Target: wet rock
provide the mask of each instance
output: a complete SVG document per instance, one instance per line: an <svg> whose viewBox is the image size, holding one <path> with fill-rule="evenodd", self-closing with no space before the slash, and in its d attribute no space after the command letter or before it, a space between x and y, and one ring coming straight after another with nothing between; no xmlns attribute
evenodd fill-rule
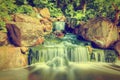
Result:
<svg viewBox="0 0 120 80"><path fill-rule="evenodd" d="M65 34L65 33L60 31L56 31L55 30L54 35L59 38L63 38Z"/></svg>
<svg viewBox="0 0 120 80"><path fill-rule="evenodd" d="M42 36L44 36L44 32L43 29L44 31L44 26L42 25L35 24L31 23L17 22L8 22L6 28L7 26L8 33L8 37L10 42L16 46L33 46L34 43Z"/></svg>
<svg viewBox="0 0 120 80"><path fill-rule="evenodd" d="M21 53L20 47L6 47L2 46L4 47L0 47L0 70L7 69L15 68L22 67L27 65L27 55Z"/></svg>
<svg viewBox="0 0 120 80"><path fill-rule="evenodd" d="M28 51L28 47L20 47L21 53L26 54Z"/></svg>
<svg viewBox="0 0 120 80"><path fill-rule="evenodd" d="M66 21L66 17L63 15L61 16L56 17L58 18L54 18L54 21L61 21L65 22Z"/></svg>
<svg viewBox="0 0 120 80"><path fill-rule="evenodd" d="M114 25L109 19L100 17L99 18L95 18L90 20L85 24L80 27L79 30L79 35L80 35L85 39L91 41L97 45L98 47L103 48L107 48L116 41L117 41L119 37L118 38L118 33L116 25L115 27Z"/></svg>
<svg viewBox="0 0 120 80"><path fill-rule="evenodd" d="M115 44L114 48L117 52L120 57L120 41L119 41Z"/></svg>
<svg viewBox="0 0 120 80"><path fill-rule="evenodd" d="M0 31L0 46L6 45L8 42L7 38L8 39L7 37L7 33L3 32Z"/></svg>
<svg viewBox="0 0 120 80"><path fill-rule="evenodd" d="M40 20L40 22L43 27L44 33L47 34L51 33L52 31L53 25L52 27L52 22L50 20L43 18Z"/></svg>
<svg viewBox="0 0 120 80"><path fill-rule="evenodd" d="M39 37L33 45L34 46L41 44L44 42L44 37Z"/></svg>

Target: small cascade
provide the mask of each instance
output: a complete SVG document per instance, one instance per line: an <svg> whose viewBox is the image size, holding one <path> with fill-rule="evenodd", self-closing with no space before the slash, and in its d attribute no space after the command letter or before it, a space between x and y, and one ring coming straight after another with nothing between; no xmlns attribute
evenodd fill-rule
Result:
<svg viewBox="0 0 120 80"><path fill-rule="evenodd" d="M115 51L111 50L105 50L97 49L93 49L93 52L91 53L89 52L88 47L84 46L76 45L71 45L67 46L69 45L62 46L64 45L59 46L61 45L57 46L58 45L54 46L56 45L52 46L43 46L36 49L37 48L31 48L29 51L29 58L28 56L29 64L31 64L43 62L47 62L57 60L59 60L58 62L62 65L63 64L61 64L59 58L66 58L68 61L77 63L90 62L90 61L93 62L106 62L111 63L115 62L117 55L116 57Z"/></svg>
<svg viewBox="0 0 120 80"><path fill-rule="evenodd" d="M93 51L90 56L91 61L98 62L106 62L111 63L115 62L117 56L115 52L116 51L110 50L105 50L97 49L93 49Z"/></svg>
<svg viewBox="0 0 120 80"><path fill-rule="evenodd" d="M38 62L48 62L50 59L50 61L57 57L63 57L61 58L65 57L67 57L65 58L69 60L69 61L78 63L82 62L86 62L90 61L88 48L83 46L74 45L72 46L73 45L66 46L68 45L64 46L59 46L61 45L57 46L58 45L54 46L45 46L47 47L44 46L41 48L37 50L36 50L33 48L32 47L29 51L29 64L35 63Z"/></svg>
<svg viewBox="0 0 120 80"><path fill-rule="evenodd" d="M105 62L105 57L104 50L94 49L92 54L91 55L91 61L100 62Z"/></svg>
<svg viewBox="0 0 120 80"><path fill-rule="evenodd" d="M92 52L88 50L90 49L87 47L92 45L88 42L83 41L79 41L75 35L67 33L65 37L61 39L58 40L60 41L54 39L48 40L47 39L43 45L40 45L36 47L32 47L29 49L28 60L29 62L27 63L31 64L38 63L42 62L49 63L49 61L53 61L54 62L55 60L56 64L63 65L65 64L61 62L64 62L63 58L66 58L68 61L77 63L94 62L106 62L111 63L115 62L116 58L116 54L115 51L111 50L95 49L92 50ZM53 63L52 67L54 65Z"/></svg>

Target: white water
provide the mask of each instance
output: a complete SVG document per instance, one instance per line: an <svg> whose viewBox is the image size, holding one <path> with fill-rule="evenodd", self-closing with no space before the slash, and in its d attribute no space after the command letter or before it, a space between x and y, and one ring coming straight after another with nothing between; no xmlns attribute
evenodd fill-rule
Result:
<svg viewBox="0 0 120 80"><path fill-rule="evenodd" d="M35 55L31 57L36 58L36 62L47 62L52 60L57 57L65 58L69 60L68 61L77 63L84 62L89 62L90 60L90 54L87 47L76 45L71 45L69 44L65 45L65 43L62 43L58 45L50 45L44 46L41 48L37 50L38 51L34 53L33 51L31 54L31 55ZM58 63L61 64L62 66L62 63Z"/></svg>
<svg viewBox="0 0 120 80"><path fill-rule="evenodd" d="M30 62L29 64L37 63L42 62L48 62L53 60L57 58L59 59L60 58L66 58L68 61L77 63L94 62L107 62L112 63L110 62L115 62L116 56L114 51L112 50L105 50L97 49L93 49L92 53L90 53L88 47L79 45L73 44L66 42L62 42L61 44L55 45L43 45L43 46L38 48L38 49L35 48L31 49L29 56L29 60ZM59 63L61 65L63 65L63 63L60 63L60 60Z"/></svg>
<svg viewBox="0 0 120 80"><path fill-rule="evenodd" d="M59 44L55 44L48 42L49 44L46 45L46 44L41 47L35 48L31 48L29 55L30 64L34 64L33 65L30 66L33 67L31 71L31 76L35 75L38 78L36 79L29 79L32 80L120 80L120 65L116 65L115 63L104 63L107 62L114 62L115 52L111 50L107 50L93 49L92 53L90 53L88 47L85 46L83 42L82 45L76 44L72 44L77 42L73 40L75 39L75 37L74 35L72 39L70 36L68 36L63 38L66 40L64 40L60 43ZM37 64L34 63L39 63Z"/></svg>

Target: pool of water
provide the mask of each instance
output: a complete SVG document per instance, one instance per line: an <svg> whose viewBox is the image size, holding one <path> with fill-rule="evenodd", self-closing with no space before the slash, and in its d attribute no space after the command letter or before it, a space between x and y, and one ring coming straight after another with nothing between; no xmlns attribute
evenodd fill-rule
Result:
<svg viewBox="0 0 120 80"><path fill-rule="evenodd" d="M120 80L120 62L118 61L119 62L112 64L114 63L97 63L99 62L95 63L96 62L82 63L78 64L74 63L70 63L69 66L52 67L49 66L44 63L37 63L32 65L25 68L20 68L9 70L4 71L0 71L0 80Z"/></svg>

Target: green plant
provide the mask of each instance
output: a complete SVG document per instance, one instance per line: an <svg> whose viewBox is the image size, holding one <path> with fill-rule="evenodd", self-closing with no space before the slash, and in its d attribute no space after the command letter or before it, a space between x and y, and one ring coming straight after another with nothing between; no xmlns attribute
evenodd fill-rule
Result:
<svg viewBox="0 0 120 80"><path fill-rule="evenodd" d="M112 3L113 3L120 7L120 0L87 0L87 6L86 17L91 18L92 16L96 17L100 16L105 17L109 17L107 18L113 19L114 18L114 14L115 10L112 5ZM103 3L104 3L104 4L103 5Z"/></svg>
<svg viewBox="0 0 120 80"><path fill-rule="evenodd" d="M21 5L28 4L27 0L16 0L16 4L19 5Z"/></svg>
<svg viewBox="0 0 120 80"><path fill-rule="evenodd" d="M5 22L4 21L0 21L0 31L4 32L8 32L7 31L5 27Z"/></svg>
<svg viewBox="0 0 120 80"><path fill-rule="evenodd" d="M44 7L48 8L51 14L51 17L55 17L62 16L63 15L63 11L62 13L61 8L58 8L55 2L50 0L34 0L33 2L35 6L41 8L46 8Z"/></svg>
<svg viewBox="0 0 120 80"><path fill-rule="evenodd" d="M49 0L33 0L34 5L37 7L43 8L44 7L47 5Z"/></svg>
<svg viewBox="0 0 120 80"><path fill-rule="evenodd" d="M34 12L32 8L32 6L28 5L22 5L17 7L16 7L13 12L16 13L21 13L30 15L30 14Z"/></svg>
<svg viewBox="0 0 120 80"><path fill-rule="evenodd" d="M17 5L16 3L17 1L21 1L21 0L0 0L0 30L2 30L6 31L5 25L5 21L10 21L11 20L11 16L9 15L16 13L22 13L30 15L34 13L33 8L32 10L32 6L28 5ZM22 1L26 1L27 0L23 0Z"/></svg>
<svg viewBox="0 0 120 80"><path fill-rule="evenodd" d="M49 10L51 14L51 17L58 17L63 15L63 11L62 13L61 8L58 8L54 5L56 4L51 3L50 4L46 6ZM56 12L56 13L55 14L55 12Z"/></svg>
<svg viewBox="0 0 120 80"><path fill-rule="evenodd" d="M15 0L0 0L0 30L4 31L5 32L6 32L5 23L5 21L7 21L11 20L11 18L10 14L12 14L12 12L16 6L14 3L15 3Z"/></svg>

